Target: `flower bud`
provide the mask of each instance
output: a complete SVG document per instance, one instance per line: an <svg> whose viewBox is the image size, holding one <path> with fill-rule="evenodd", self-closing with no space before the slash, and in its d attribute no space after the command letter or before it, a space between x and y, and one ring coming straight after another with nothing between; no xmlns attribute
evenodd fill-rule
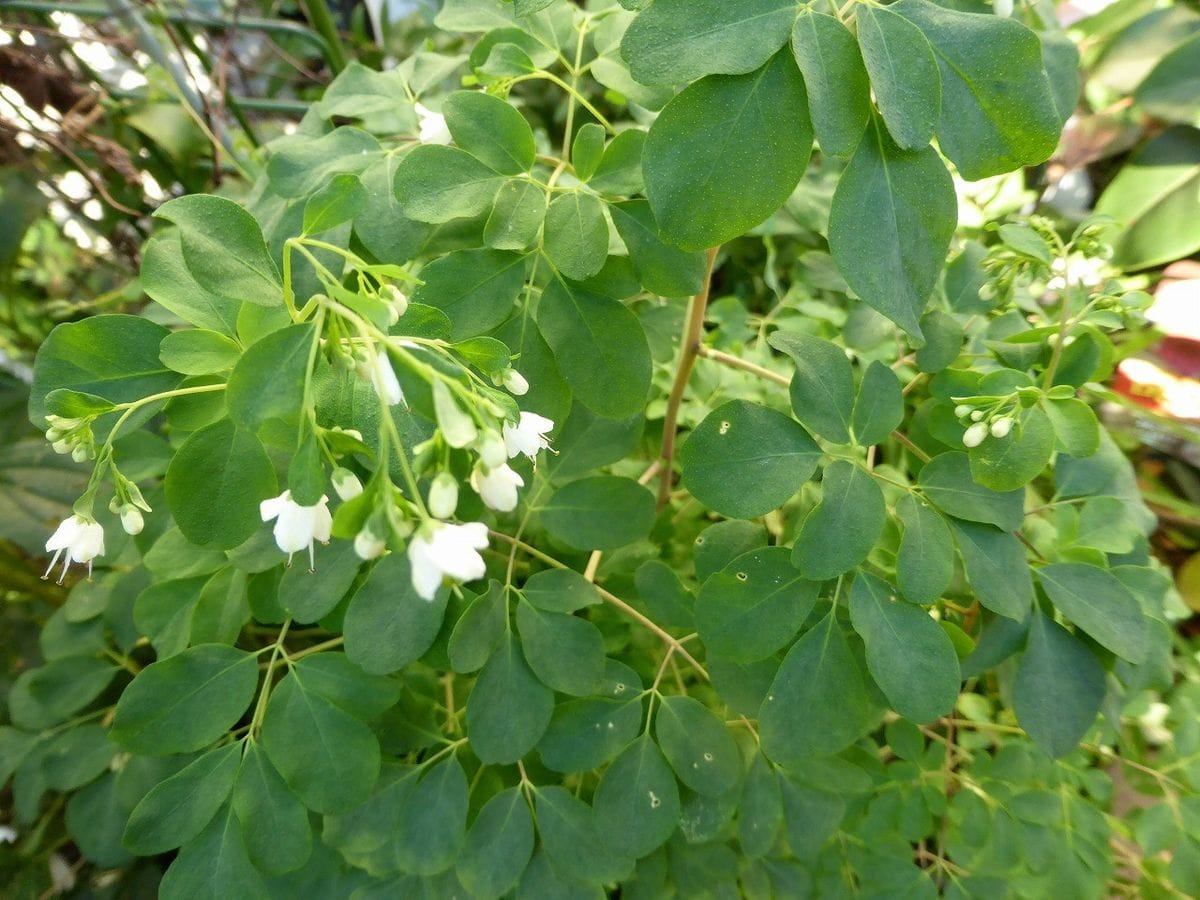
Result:
<svg viewBox="0 0 1200 900"><path fill-rule="evenodd" d="M391 308L398 319L404 315L408 309L409 301L406 295L394 285L385 285L380 292L380 296Z"/></svg>
<svg viewBox="0 0 1200 900"><path fill-rule="evenodd" d="M496 468L506 463L509 457L504 439L499 433L491 430L482 432L475 446L484 465L489 468Z"/></svg>
<svg viewBox="0 0 1200 900"><path fill-rule="evenodd" d="M955 407L954 413L957 418L964 418L971 414L973 407L966 404L960 404Z"/></svg>
<svg viewBox="0 0 1200 900"><path fill-rule="evenodd" d="M144 527L144 518L140 510L132 504L125 504L120 511L120 520L122 527L127 534L132 535L137 535L141 533Z"/></svg>
<svg viewBox="0 0 1200 900"><path fill-rule="evenodd" d="M511 393L516 396L523 396L528 392L529 384L523 375L514 368L509 368L504 371L501 376L503 386Z"/></svg>
<svg viewBox="0 0 1200 900"><path fill-rule="evenodd" d="M75 446L71 453L72 458L75 462L80 463L86 461L89 457L88 449L83 443Z"/></svg>
<svg viewBox="0 0 1200 900"><path fill-rule="evenodd" d="M70 453L72 448L70 443L64 439L60 439L52 442L52 448L54 452L60 455Z"/></svg>
<svg viewBox="0 0 1200 900"><path fill-rule="evenodd" d="M369 524L359 531L354 540L354 549L357 556L364 560L372 560L382 555L386 546L386 542L372 531Z"/></svg>
<svg viewBox="0 0 1200 900"><path fill-rule="evenodd" d="M963 439L963 444L968 448L973 448L979 446L989 433L987 424L983 422L978 422L968 428L964 434Z"/></svg>
<svg viewBox="0 0 1200 900"><path fill-rule="evenodd" d="M331 474L331 480L335 491L341 500L348 501L362 494L363 487L358 477L351 471L343 467L336 467Z"/></svg>
<svg viewBox="0 0 1200 900"><path fill-rule="evenodd" d="M1000 439L1008 436L1012 429L1013 421L1012 417L1003 417L992 423L990 430L991 435L995 438Z"/></svg>
<svg viewBox="0 0 1200 900"><path fill-rule="evenodd" d="M439 519L448 519L453 515L457 507L458 497L458 482L450 472L442 471L434 478L429 489L428 500L429 511L432 516Z"/></svg>
<svg viewBox="0 0 1200 900"><path fill-rule="evenodd" d="M1007 18L1011 16L1013 11L1014 5L1013 0L993 0L993 6L994 14L998 17Z"/></svg>
<svg viewBox="0 0 1200 900"><path fill-rule="evenodd" d="M971 421L976 422L980 422L984 417L984 413L979 410L975 410L970 413L970 417Z"/></svg>
<svg viewBox="0 0 1200 900"><path fill-rule="evenodd" d="M990 301L996 298L998 292L996 286L989 282L980 287L978 291L979 298L984 301Z"/></svg>

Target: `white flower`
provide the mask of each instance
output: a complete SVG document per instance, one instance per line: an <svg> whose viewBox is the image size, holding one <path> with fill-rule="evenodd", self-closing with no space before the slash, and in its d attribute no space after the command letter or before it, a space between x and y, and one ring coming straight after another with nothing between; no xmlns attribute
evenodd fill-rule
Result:
<svg viewBox="0 0 1200 900"><path fill-rule="evenodd" d="M287 553L289 566L293 554L307 548L310 560L310 571L315 566L314 541L329 542L332 526L332 516L328 508L328 498L324 496L313 506L302 506L291 500L290 491L285 490L280 496L260 502L260 513L263 521L276 520L273 532L277 545L282 552Z"/></svg>
<svg viewBox="0 0 1200 900"><path fill-rule="evenodd" d="M354 549L359 558L368 561L377 558L382 555L386 547L386 543L384 539L373 532L369 524L360 530L354 540Z"/></svg>
<svg viewBox="0 0 1200 900"><path fill-rule="evenodd" d="M331 474L331 482L339 498L344 501L348 501L362 494L363 488L361 482L355 474L346 468L338 466Z"/></svg>
<svg viewBox="0 0 1200 900"><path fill-rule="evenodd" d="M999 439L1006 437L1011 431L1014 420L1010 417L1003 417L992 423L990 430L992 437Z"/></svg>
<svg viewBox="0 0 1200 900"><path fill-rule="evenodd" d="M76 884L76 873L63 856L58 853L52 853L48 859L48 869L52 882L52 892L57 893L64 893L72 890Z"/></svg>
<svg viewBox="0 0 1200 900"><path fill-rule="evenodd" d="M404 402L404 395L394 370L391 364L386 350L379 348L374 358L368 364L367 375L376 393L388 406L394 406Z"/></svg>
<svg viewBox="0 0 1200 900"><path fill-rule="evenodd" d="M409 303L407 296L398 288L393 285L385 285L380 292L380 297L388 306L388 318L391 325L395 325L407 311Z"/></svg>
<svg viewBox="0 0 1200 900"><path fill-rule="evenodd" d="M418 101L414 108L418 117L420 142L426 144L451 144L452 138L444 116L429 109Z"/></svg>
<svg viewBox="0 0 1200 900"><path fill-rule="evenodd" d="M92 571L92 560L105 552L104 532L102 527L96 522L78 515L72 515L61 522L57 529L46 542L45 549L54 553L50 563L42 577L47 579L60 557L63 557L63 566L58 581L61 585L71 562L87 563L89 578Z"/></svg>
<svg viewBox="0 0 1200 900"><path fill-rule="evenodd" d="M450 472L441 472L433 480L430 486L428 496L428 505L430 514L436 518L443 519L453 516L458 504L458 482Z"/></svg>
<svg viewBox="0 0 1200 900"><path fill-rule="evenodd" d="M18 837L18 833L12 828L8 826L4 826L0 825L0 843L10 844L15 843Z"/></svg>
<svg viewBox="0 0 1200 900"><path fill-rule="evenodd" d="M973 448L979 446L987 436L989 432L987 423L983 422L976 422L967 429L963 436L963 444L968 448Z"/></svg>
<svg viewBox="0 0 1200 900"><path fill-rule="evenodd" d="M132 504L127 504L121 508L119 515L122 527L127 534L132 535L137 535L141 533L144 527L144 518L140 510Z"/></svg>
<svg viewBox="0 0 1200 900"><path fill-rule="evenodd" d="M544 435L555 427L553 421L535 413L522 411L517 425L515 429L506 422L503 427L503 434L509 458L513 458L522 454L533 460L541 449L549 448L550 444Z"/></svg>
<svg viewBox="0 0 1200 900"><path fill-rule="evenodd" d="M473 581L486 575L486 564L478 551L486 548L488 541L487 526L481 523L453 524L431 520L410 540L407 552L412 571L412 583L419 596L429 601L433 600L445 576L457 581Z"/></svg>
<svg viewBox="0 0 1200 900"><path fill-rule="evenodd" d="M483 431L477 439L475 446L481 460L486 467L493 468L505 464L509 457L505 441L501 434L493 430L489 429Z"/></svg>
<svg viewBox="0 0 1200 900"><path fill-rule="evenodd" d="M485 505L492 509L502 512L509 512L516 508L518 500L517 488L525 485L522 477L505 463L491 470L479 464L473 469L470 480L472 488L481 496Z"/></svg>
<svg viewBox="0 0 1200 900"><path fill-rule="evenodd" d="M998 17L1008 18L1012 15L1014 5L1013 0L993 0L993 4L994 14Z"/></svg>
<svg viewBox="0 0 1200 900"><path fill-rule="evenodd" d="M503 386L512 394L518 396L523 396L529 391L529 384L526 378L519 372L515 369L509 368L502 373L501 378Z"/></svg>

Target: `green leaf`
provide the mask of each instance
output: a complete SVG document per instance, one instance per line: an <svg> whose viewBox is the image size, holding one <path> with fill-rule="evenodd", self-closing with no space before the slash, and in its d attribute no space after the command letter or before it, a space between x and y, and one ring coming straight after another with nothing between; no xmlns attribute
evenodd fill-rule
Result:
<svg viewBox="0 0 1200 900"><path fill-rule="evenodd" d="M604 670L605 653L603 637L594 624L580 617L539 610L528 602L518 604L516 619L523 650L529 666L543 683L557 691L575 696L589 696L599 688Z"/></svg>
<svg viewBox="0 0 1200 900"><path fill-rule="evenodd" d="M1097 201L1096 213L1114 218L1122 227L1114 247L1113 264L1125 270L1143 269L1187 256L1200 248L1200 130L1183 126L1175 126L1167 129L1144 145L1124 164Z"/></svg>
<svg viewBox="0 0 1200 900"><path fill-rule="evenodd" d="M1060 757L1073 750L1095 721L1106 693L1104 668L1085 644L1039 611L1035 611L1026 648L1018 663L1013 686L1013 706L1020 724L1034 741L1052 757Z"/></svg>
<svg viewBox="0 0 1200 900"><path fill-rule="evenodd" d="M143 246L139 283L148 296L168 311L191 324L231 336L236 335L238 314L242 305L241 300L228 298L203 287L192 274L184 261L181 237L178 229L169 229L153 234Z"/></svg>
<svg viewBox="0 0 1200 900"><path fill-rule="evenodd" d="M538 238L546 211L545 191L537 184L526 180L512 179L505 182L496 195L493 207L484 228L483 239L486 246L499 250L524 251L533 246Z"/></svg>
<svg viewBox="0 0 1200 900"><path fill-rule="evenodd" d="M536 789L536 808L538 828L546 854L559 870L583 881L599 884L626 880L633 867L633 861L610 850L598 828L591 807L557 784Z"/></svg>
<svg viewBox="0 0 1200 900"><path fill-rule="evenodd" d="M952 316L938 309L931 309L921 318L920 327L927 342L914 352L918 368L923 372L933 373L944 370L956 360L962 348L964 333L962 325ZM947 285L950 281L950 274L947 270Z"/></svg>
<svg viewBox="0 0 1200 900"><path fill-rule="evenodd" d="M803 635L786 655L759 713L759 728L763 752L776 762L837 753L860 737L867 727L869 713L868 696L861 669L851 653L844 635L837 623L835 607L821 622Z"/></svg>
<svg viewBox="0 0 1200 900"><path fill-rule="evenodd" d="M478 249L454 252L435 261L421 271L422 283L413 294L412 301L441 309L451 320L451 339L456 341L470 338L491 330L508 318L525 281L524 257L518 254L495 250Z"/></svg>
<svg viewBox="0 0 1200 900"><path fill-rule="evenodd" d="M340 126L325 134L296 134L278 141L267 163L266 171L272 193L285 198L306 198L315 193L333 176L345 172L360 173L377 161L381 154L381 145L375 137L360 128ZM394 125L398 127L402 123L395 120Z"/></svg>
<svg viewBox="0 0 1200 900"><path fill-rule="evenodd" d="M644 200L630 200L620 203L610 204L609 209L615 226L627 248L631 261L644 289L664 297L682 297L695 295L702 289L707 269L704 253L683 251L664 242L648 202Z"/></svg>
<svg viewBox="0 0 1200 900"><path fill-rule="evenodd" d="M836 831L845 814L847 802L842 797L824 790L799 783L788 777L781 777L780 781L787 831L788 843L794 853L801 859L811 859L816 857L825 843Z"/></svg>
<svg viewBox="0 0 1200 900"><path fill-rule="evenodd" d="M637 593L652 619L665 627L681 627L690 631L695 629L694 611L695 599L691 591L685 587L675 569L660 559L651 559L639 566L634 576Z"/></svg>
<svg viewBox="0 0 1200 900"><path fill-rule="evenodd" d="M291 791L258 743L247 742L242 764L233 792L232 806L243 827L243 836L248 854L256 867L270 874L278 874L299 869L310 857L313 845L311 828L307 811Z"/></svg>
<svg viewBox="0 0 1200 900"><path fill-rule="evenodd" d="M449 594L442 589L433 601L426 601L418 595L412 585L410 564L405 554L391 553L377 562L351 599L343 623L348 657L368 673L384 674L396 671L420 658L433 644L441 627Z"/></svg>
<svg viewBox="0 0 1200 900"><path fill-rule="evenodd" d="M891 369L879 360L874 360L868 368L858 389L851 419L851 429L857 443L861 446L869 446L883 442L904 419L904 399L899 379Z"/></svg>
<svg viewBox="0 0 1200 900"><path fill-rule="evenodd" d="M572 141L571 152L571 162L577 178L586 183L597 170L603 157L606 133L603 127L596 123L586 123L578 129Z"/></svg>
<svg viewBox="0 0 1200 900"><path fill-rule="evenodd" d="M436 874L453 866L466 836L466 823L468 811L468 788L466 776L456 756L451 754L429 769L406 797L399 816L399 828L394 837L396 861L402 870L424 876Z"/></svg>
<svg viewBox="0 0 1200 900"><path fill-rule="evenodd" d="M1052 423L1056 438L1056 448L1077 458L1086 458L1098 452L1100 444L1100 426L1095 413L1087 403L1075 398L1046 399L1043 409Z"/></svg>
<svg viewBox="0 0 1200 900"><path fill-rule="evenodd" d="M550 723L537 745L538 752L547 767L558 772L582 772L598 768L614 758L635 739L641 727L642 705L640 697L627 687L619 696L608 694L602 697L573 700L556 706Z"/></svg>
<svg viewBox="0 0 1200 900"><path fill-rule="evenodd" d="M177 773L156 785L131 812L122 842L127 849L140 856L152 856L180 846L195 838L213 818L231 793L241 760L241 744L233 743L204 754Z"/></svg>
<svg viewBox="0 0 1200 900"><path fill-rule="evenodd" d="M297 623L310 624L319 621L336 607L354 582L362 562L355 552L351 542L337 542L317 553L315 569L311 571L304 565L293 565L284 572L278 588L278 602Z"/></svg>
<svg viewBox="0 0 1200 900"><path fill-rule="evenodd" d="M546 211L544 226L543 249L548 259L558 272L573 280L585 280L600 271L607 257L609 234L607 222L604 216L604 204L594 195L578 190L561 194L552 201Z"/></svg>
<svg viewBox="0 0 1200 900"><path fill-rule="evenodd" d="M619 854L640 859L664 843L677 830L680 811L680 800L675 777L659 749L651 740L648 734L644 734L621 753L603 774L593 797L593 807L597 828L605 842Z"/></svg>
<svg viewBox="0 0 1200 900"><path fill-rule="evenodd" d="M614 550L647 536L654 521L654 499L650 491L632 479L617 476L597 475L571 482L558 489L540 511L541 522L553 538L580 550Z"/></svg>
<svg viewBox="0 0 1200 900"><path fill-rule="evenodd" d="M1037 570L1038 579L1053 604L1079 628L1114 653L1135 664L1142 663L1148 651L1146 621L1139 601L1128 588L1108 570L1085 564L1064 563L1044 566Z"/></svg>
<svg viewBox="0 0 1200 900"><path fill-rule="evenodd" d="M488 765L511 764L522 758L536 743L545 731L553 710L553 693L539 682L527 665L518 642L512 634L506 634L484 668L467 701L467 732L472 750L481 761Z"/></svg>
<svg viewBox="0 0 1200 900"><path fill-rule="evenodd" d="M366 720L374 719L393 707L400 698L401 688L396 680L380 675L367 673L341 652L323 652L306 656L294 665L293 670L302 681L306 690L320 696L354 716Z"/></svg>
<svg viewBox="0 0 1200 900"><path fill-rule="evenodd" d="M41 766L47 787L62 792L73 791L91 782L109 768L117 749L108 739L107 730L98 724L86 723L61 731L48 739L41 751Z"/></svg>
<svg viewBox="0 0 1200 900"><path fill-rule="evenodd" d="M697 597L695 613L697 629L708 653L737 662L751 662L768 657L784 646L794 637L814 606L819 588L818 583L805 580L791 564L791 554L785 547L763 547L739 556L704 582Z"/></svg>
<svg viewBox="0 0 1200 900"><path fill-rule="evenodd" d="M747 858L754 859L766 855L774 845L783 819L782 797L779 779L766 757L759 751L754 756L745 780L738 809L738 838L742 851Z"/></svg>
<svg viewBox="0 0 1200 900"><path fill-rule="evenodd" d="M521 588L522 596L537 608L553 612L572 613L587 606L600 603L601 599L594 585L577 572L565 569L552 569L532 574Z"/></svg>
<svg viewBox="0 0 1200 900"><path fill-rule="evenodd" d="M303 233L307 235L323 233L355 218L369 203L368 192L356 174L344 173L334 176L305 201L303 217Z"/></svg>
<svg viewBox="0 0 1200 900"><path fill-rule="evenodd" d="M164 900L218 900L235 897L241 900L266 900L270 897L260 874L250 862L242 836L242 826L229 806L214 818L197 838L183 847L164 875L160 884L158 896Z"/></svg>
<svg viewBox="0 0 1200 900"><path fill-rule="evenodd" d="M257 656L232 647L215 644L203 644L188 649L168 659L153 663L141 671L125 690L117 705L111 733L112 739L130 752L158 756L199 750L221 737L237 722L253 699L258 681Z"/></svg>
<svg viewBox="0 0 1200 900"><path fill-rule="evenodd" d="M271 762L291 789L310 810L325 814L343 812L362 802L370 795L380 770L380 745L372 730L356 718L308 688L297 672L293 671L277 684L271 694L262 728L263 746Z"/></svg>
<svg viewBox="0 0 1200 900"><path fill-rule="evenodd" d="M127 864L131 858L121 845L120 840L128 810L117 800L117 775L109 773L74 794L67 800L64 821L67 829L80 852L88 861L100 867L111 868Z"/></svg>
<svg viewBox="0 0 1200 900"><path fill-rule="evenodd" d="M580 285L556 278L546 287L537 309L537 325L553 351L559 370L578 401L594 412L606 418L622 419L644 410L651 383L652 364L649 346L641 323L631 311L617 300L595 293Z"/></svg>
<svg viewBox="0 0 1200 900"><path fill-rule="evenodd" d="M733 400L712 411L690 434L679 452L683 483L696 499L709 508L725 516L744 518L756 518L782 506L815 471L821 450L804 429L790 418L769 408L742 400Z"/></svg>
<svg viewBox="0 0 1200 900"><path fill-rule="evenodd" d="M923 467L918 477L918 483L924 496L943 512L961 519L993 525L1005 531L1014 531L1021 527L1024 520L1024 491L1020 489L998 492L977 484L972 476L967 455L961 452L951 452L938 455Z"/></svg>
<svg viewBox="0 0 1200 900"><path fill-rule="evenodd" d="M771 346L789 355L796 365L796 372L791 381L790 394L794 414L806 428L836 443L850 443L849 429L854 401L853 371L844 351L828 341L798 332L776 331L767 339Z"/></svg>
<svg viewBox="0 0 1200 900"><path fill-rule="evenodd" d="M534 849L534 831L532 817L521 788L517 786L500 792L489 799L479 812L471 826L455 865L458 879L472 896L487 900L495 900L513 888L528 864Z"/></svg>
<svg viewBox="0 0 1200 900"><path fill-rule="evenodd" d="M160 359L167 368L186 375L204 375L225 372L233 368L241 353L241 349L235 341L218 332L199 329L192 329L166 334L160 346Z"/></svg>
<svg viewBox="0 0 1200 900"><path fill-rule="evenodd" d="M1195 35L1182 43L1160 60L1146 78L1138 85L1133 98L1135 103L1156 118L1171 122L1194 125L1200 118L1200 53L1200 35Z"/></svg>
<svg viewBox="0 0 1200 900"><path fill-rule="evenodd" d="M644 84L676 84L690 82L702 76L715 74L734 75L750 72L760 67L785 41L795 15L795 0L744 0L736 4L720 0L660 0L635 18L622 39L621 52L636 80Z"/></svg>
<svg viewBox="0 0 1200 900"><path fill-rule="evenodd" d="M165 368L159 358L159 346L169 332L162 326L139 317L123 315L99 315L76 322L56 325L39 348L34 364L29 399L30 420L42 427L47 410L46 399L52 391L67 389L96 396L115 404L129 402L172 389L178 385L182 376Z"/></svg>
<svg viewBox="0 0 1200 900"><path fill-rule="evenodd" d="M903 525L903 532L896 559L897 581L901 592L911 603L930 604L940 597L949 585L954 573L954 555L952 538L949 528L941 515L912 494L904 494L896 504L896 513Z"/></svg>
<svg viewBox="0 0 1200 900"><path fill-rule="evenodd" d="M1004 438L987 437L982 444L971 449L968 454L972 476L977 483L996 491L1019 490L1043 472L1049 463L1055 447L1055 431L1050 419L1041 408L1035 406L1018 416L1011 432Z"/></svg>
<svg viewBox="0 0 1200 900"><path fill-rule="evenodd" d="M663 699L655 715L655 735L662 751L681 782L691 789L707 796L721 796L736 786L741 776L741 755L724 722L703 704L688 696L674 695Z"/></svg>
<svg viewBox="0 0 1200 900"><path fill-rule="evenodd" d="M289 326L272 332L250 346L233 369L228 384L226 399L232 419L245 428L255 430L271 419L290 420L297 416L303 403L305 387L309 374L309 361L316 334L311 322Z"/></svg>
<svg viewBox="0 0 1200 900"><path fill-rule="evenodd" d="M844 573L862 561L874 547L887 519L884 497L873 477L858 466L844 460L835 460L826 466L822 479L823 493L821 501L806 517L793 549L792 562L807 579L821 581Z"/></svg>
<svg viewBox="0 0 1200 900"><path fill-rule="evenodd" d="M704 250L740 236L774 213L790 197L806 168L813 140L804 84L790 52L784 50L756 71L743 75L712 75L692 84L667 104L652 126L642 156L646 194L664 237L686 250Z"/></svg>
<svg viewBox="0 0 1200 900"><path fill-rule="evenodd" d="M486 593L477 596L455 624L448 641L447 652L452 669L457 672L473 672L483 667L499 642L508 624L506 591L498 581L492 580Z"/></svg>
<svg viewBox="0 0 1200 900"><path fill-rule="evenodd" d="M195 544L228 550L241 544L261 526L258 503L276 494L277 485L274 470L262 445L251 431L239 427L226 418L190 435L180 448L167 469L164 488L173 517L186 538Z"/></svg>
<svg viewBox="0 0 1200 900"><path fill-rule="evenodd" d="M608 145L597 169L588 182L594 190L606 195L631 196L642 192L644 188L642 169L642 156L647 133L634 127L617 134Z"/></svg>
<svg viewBox="0 0 1200 900"><path fill-rule="evenodd" d="M534 137L529 125L517 109L501 98L479 91L457 91L446 97L442 107L447 126L457 146L497 172L507 175L516 175L526 172L532 167L535 157Z"/></svg>
<svg viewBox="0 0 1200 900"><path fill-rule="evenodd" d="M1043 162L1055 151L1062 123L1043 63L1042 46L1036 34L1016 19L949 9L924 0L903 0L887 8L918 26L930 43L941 74L941 110L936 129L939 145L967 180L972 181Z"/></svg>
<svg viewBox="0 0 1200 900"><path fill-rule="evenodd" d="M13 724L25 729L39 731L62 722L93 700L108 687L116 671L110 662L89 656L69 656L51 661L43 666L27 670L18 675L8 693L7 705Z"/></svg>
<svg viewBox="0 0 1200 900"><path fill-rule="evenodd" d="M1015 536L988 526L951 519L949 523L962 557L967 577L981 604L999 614L1019 622L1025 621L1034 600L1033 586L1024 550Z"/></svg>
<svg viewBox="0 0 1200 900"><path fill-rule="evenodd" d="M863 58L881 115L895 143L904 150L920 150L930 143L938 120L942 101L942 83L932 46L921 30L890 7L870 6L864 10L856 8L857 35Z"/></svg>
<svg viewBox="0 0 1200 900"><path fill-rule="evenodd" d="M158 207L154 215L177 225L185 265L192 276L204 290L227 300L271 307L282 305L282 285L278 271L264 241L261 229L251 214L231 200L213 195L193 194L170 200Z"/></svg>
<svg viewBox="0 0 1200 900"><path fill-rule="evenodd" d="M851 592L850 611L853 627L865 643L868 669L894 709L906 719L918 723L930 722L952 711L958 696L961 678L958 659L949 636L923 608L896 599L890 585L864 571L856 576Z"/></svg>
<svg viewBox="0 0 1200 900"><path fill-rule="evenodd" d="M899 149L874 119L840 179L832 201L828 238L833 259L852 290L868 304L913 335L920 335L919 319L941 271L957 221L957 202L952 179L935 151L927 148L909 152Z"/></svg>
<svg viewBox="0 0 1200 900"><path fill-rule="evenodd" d="M115 403L98 396L68 389L58 389L49 393L45 399L46 413L68 418L79 418L102 415L115 410Z"/></svg>
<svg viewBox="0 0 1200 900"><path fill-rule="evenodd" d="M862 136L870 116L870 82L855 37L838 19L824 13L814 12L811 7L803 10L796 20L792 34L792 49L806 84L817 142L825 154L842 157L851 155Z"/></svg>
<svg viewBox="0 0 1200 900"><path fill-rule="evenodd" d="M463 217L477 216L489 208L504 177L461 149L434 144L425 144L416 147L401 159L395 170L394 189L403 213L415 221L439 224Z"/></svg>

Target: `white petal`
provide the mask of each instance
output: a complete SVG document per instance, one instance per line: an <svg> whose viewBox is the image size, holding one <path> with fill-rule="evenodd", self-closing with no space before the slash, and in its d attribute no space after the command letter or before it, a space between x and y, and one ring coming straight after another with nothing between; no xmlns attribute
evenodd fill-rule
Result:
<svg viewBox="0 0 1200 900"><path fill-rule="evenodd" d="M328 498L323 495L317 505L311 508L313 512L313 536L317 541L326 542L331 539L332 516L328 507Z"/></svg>
<svg viewBox="0 0 1200 900"><path fill-rule="evenodd" d="M102 526L95 522L83 524L69 549L72 561L86 564L105 552L104 532Z"/></svg>
<svg viewBox="0 0 1200 900"><path fill-rule="evenodd" d="M265 500L260 503L260 513L262 521L266 522L279 516L281 512L290 501L290 491L285 490L283 493L276 497Z"/></svg>
<svg viewBox="0 0 1200 900"><path fill-rule="evenodd" d="M55 551L66 549L75 539L84 523L78 516L72 515L61 522L55 531L47 541L45 545L46 551Z"/></svg>
<svg viewBox="0 0 1200 900"><path fill-rule="evenodd" d="M419 596L431 602L442 584L443 572L431 557L429 541L420 536L415 536L409 543L408 551L413 585Z"/></svg>
<svg viewBox="0 0 1200 900"><path fill-rule="evenodd" d="M291 554L310 547L314 537L313 515L295 504L289 504L289 508L284 510L279 516L273 530L277 545L282 552Z"/></svg>

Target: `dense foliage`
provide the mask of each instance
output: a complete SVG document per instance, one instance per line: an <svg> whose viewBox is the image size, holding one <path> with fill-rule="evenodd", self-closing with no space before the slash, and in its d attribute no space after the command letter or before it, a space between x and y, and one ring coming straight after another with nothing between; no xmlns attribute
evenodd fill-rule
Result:
<svg viewBox="0 0 1200 900"><path fill-rule="evenodd" d="M1108 187L1095 218L1048 206L1031 216L975 185L1015 185L1053 154L1081 91L1076 46L1033 7L1007 18L968 0L799 5L795 0L607 2L444 0L426 45L383 71L349 61L295 128L248 156L246 183L161 203L140 254L139 286L154 304L59 324L42 342L33 367L29 419L84 476L53 488L73 503L45 546L54 581L81 575L39 635L44 662L14 680L0 754L26 856L73 844L84 861L118 875L91 888L162 896L501 897L663 897L1186 895L1200 890L1200 828L1192 785L1200 744L1193 684L1177 689L1175 735L1136 720L1178 680L1172 622L1185 611L1148 539L1156 527L1127 458L1093 411L1118 360L1146 345L1149 295L1122 274L1197 249L1183 240L1164 248L1162 217L1195 199L1163 188L1154 207L1121 186L1162 140L1195 141L1181 124L1152 139ZM1151 111L1188 105L1170 80L1176 48L1134 96ZM1132 818L1112 815L1132 786L1159 802Z"/></svg>

